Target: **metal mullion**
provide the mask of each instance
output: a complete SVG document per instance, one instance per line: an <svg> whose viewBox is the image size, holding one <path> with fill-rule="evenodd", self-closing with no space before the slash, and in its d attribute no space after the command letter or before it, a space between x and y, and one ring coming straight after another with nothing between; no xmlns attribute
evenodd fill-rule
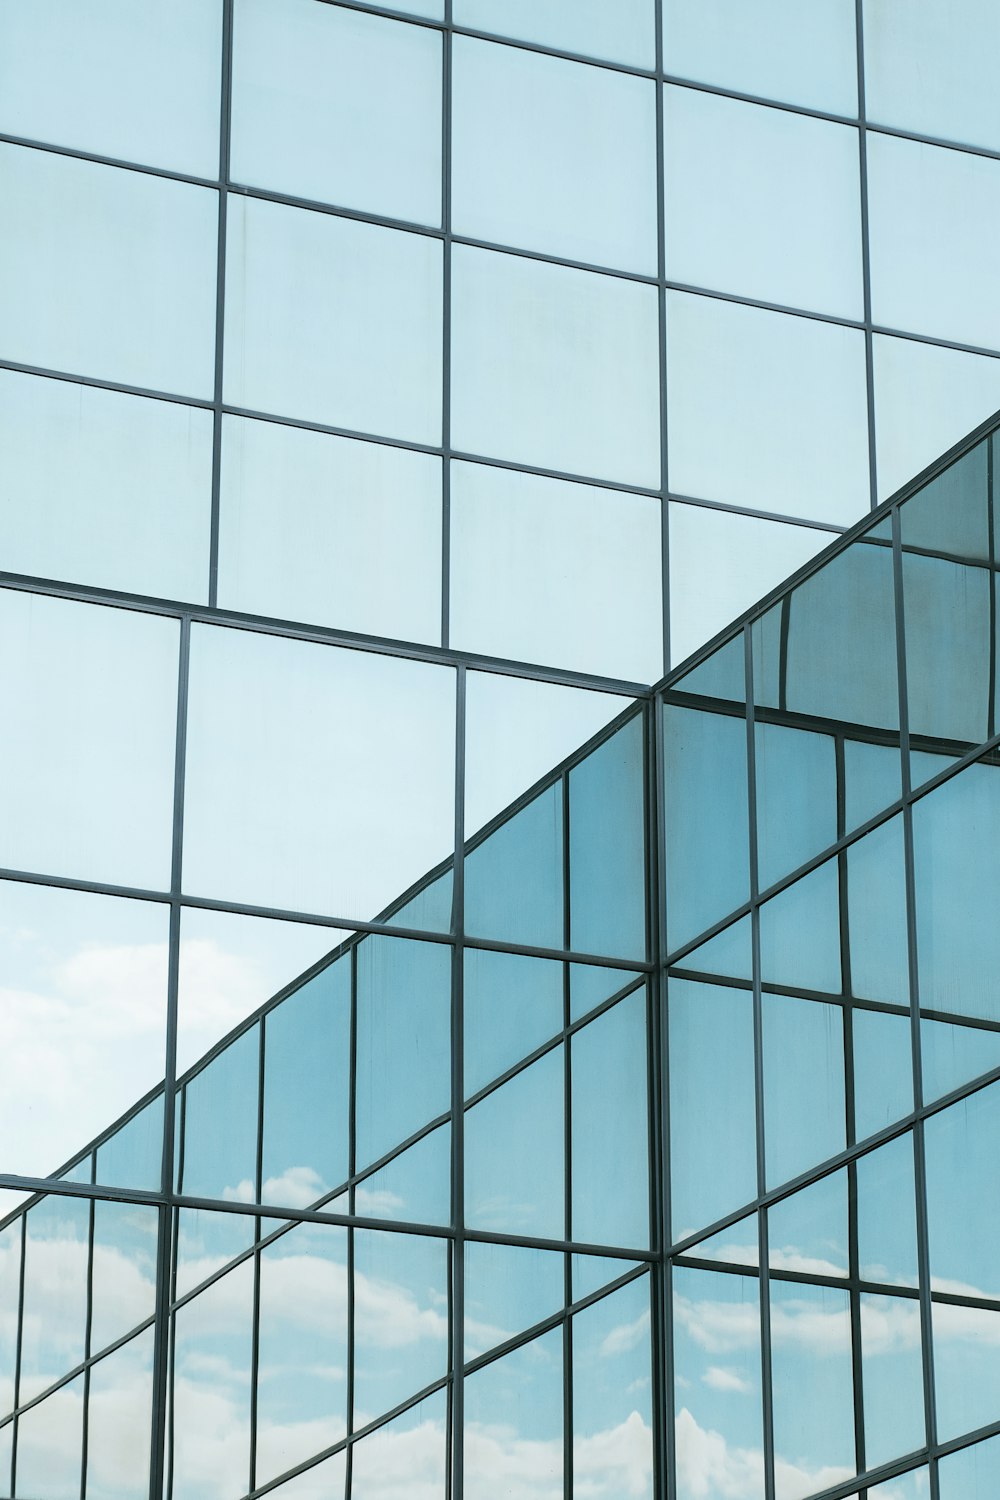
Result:
<svg viewBox="0 0 1000 1500"><path fill-rule="evenodd" d="M357 1093L358 981L358 949L356 944L351 950L351 989L348 1124L348 1169L350 1185L348 1191L348 1209L352 1219L346 1224L347 1256L346 1270L347 1286L346 1366L346 1390L345 1394L346 1426L348 1437L353 1432L355 1379L355 1232L353 1220L356 1198L355 1185L357 1150ZM352 1449L348 1445L345 1462L345 1494L351 1497Z"/></svg>
<svg viewBox="0 0 1000 1500"><path fill-rule="evenodd" d="M989 616L990 624L987 720L988 737L995 735L997 727L996 718L997 662L997 592L996 559L995 454L996 440L995 434L986 440L987 458L987 508L989 564Z"/></svg>
<svg viewBox="0 0 1000 1500"><path fill-rule="evenodd" d="M87 1258L86 1320L85 1325L81 1447L81 1500L86 1500L86 1489L88 1464L92 1337L94 1302L94 1263L96 1200L91 1199L89 1204ZM96 1152L93 1160L96 1168Z"/></svg>
<svg viewBox="0 0 1000 1500"><path fill-rule="evenodd" d="M464 1489L465 1267L464 1001L465 931L465 798L467 735L467 680L465 668L459 667L456 674L453 901L452 922L455 939L452 960L451 987L451 1190L452 1232L450 1265L449 1337L451 1346L449 1398L447 1404L450 1444L446 1449L446 1470L449 1500L462 1500ZM447 0L447 13L450 21L451 0Z"/></svg>
<svg viewBox="0 0 1000 1500"><path fill-rule="evenodd" d="M911 1043L915 1121L913 1131L914 1177L916 1201L917 1254L922 1333L921 1347L927 1442L932 1448L937 1441L936 1398L933 1357L933 1330L923 1126L923 1102L916 910L916 892L912 812L913 794L909 748L908 670L907 662L900 512L897 506L892 512L894 593L903 799L904 861L907 916L907 957L911 1013ZM936 1500L936 1467L931 1476L931 1500Z"/></svg>
<svg viewBox="0 0 1000 1500"><path fill-rule="evenodd" d="M845 534L854 528L832 522L767 510L756 506L725 502L709 498L687 494L668 489L665 498L673 502L695 507L771 521L816 531L827 532L833 537Z"/></svg>
<svg viewBox="0 0 1000 1500"><path fill-rule="evenodd" d="M860 218L866 378L866 407L869 465L870 507L873 511L878 505L875 408L870 239L867 149L866 87L865 76L863 0L855 0L856 54L857 59L858 131Z"/></svg>
<svg viewBox="0 0 1000 1500"><path fill-rule="evenodd" d="M223 0L220 108L218 208L216 280L215 351L213 382L213 432L208 589L208 604L213 607L217 602L218 586L222 435L223 420L225 317L228 201L230 162L233 37L233 0Z"/></svg>
<svg viewBox="0 0 1000 1500"><path fill-rule="evenodd" d="M572 1050L569 1035L571 1020L570 968L565 962L562 967L563 995L563 1100L564 1237L570 1242L573 1233ZM573 1351L571 1318L568 1310L572 1304L572 1256L564 1251L563 1260L564 1288L564 1307L562 1318L563 1406L563 1500L573 1500ZM561 776L562 813L563 944L571 949L572 917L571 811L570 778L568 769Z"/></svg>
<svg viewBox="0 0 1000 1500"><path fill-rule="evenodd" d="M658 365L659 387L661 551L661 595L663 670L668 673L671 663L669 538L670 508L668 501L669 485L668 400L667 389L666 219L664 127L663 42L662 7L657 4L655 12L655 63L656 71L655 128L656 134L655 149L657 234Z"/></svg>
<svg viewBox="0 0 1000 1500"><path fill-rule="evenodd" d="M646 801L645 861L646 865L647 927L654 970L647 983L647 1084L649 1095L650 1242L657 1258L650 1275L654 1461L654 1495L662 1497L675 1492L673 1424L674 1388L671 1302L672 1270L664 1250L670 1239L669 1148L669 1068L668 1031L664 1009L667 1002L665 972L660 966L660 957L665 945L664 857L662 735L662 702L656 697L646 707L645 785Z"/></svg>
<svg viewBox="0 0 1000 1500"><path fill-rule="evenodd" d="M763 1050L763 1016L761 978L760 916L758 880L758 836L752 627L747 623L743 629L745 683L750 903L752 956L756 1153L758 1202L766 1192ZM757 1209L759 1269L759 1302L761 1345L761 1378L765 1500L775 1500L775 1462L773 1436L773 1394L770 1317L768 1224L766 1211Z"/></svg>
<svg viewBox="0 0 1000 1500"><path fill-rule="evenodd" d="M27 1213L22 1213L20 1223L20 1244L18 1282L17 1322L16 1327L13 1404L14 1414L12 1426L11 1483L12 1493L16 1493L16 1477L18 1430L18 1412L20 1405L21 1372L23 1351L24 1311L24 1299L26 1271Z"/></svg>
<svg viewBox="0 0 1000 1500"><path fill-rule="evenodd" d="M256 1483L257 1431L258 1425L258 1385L260 1354L261 1276L261 1243L263 1235L263 1218L259 1216L254 1219L253 1270L253 1293L251 1339L250 1399L249 1486L252 1491ZM255 1197L257 1205L261 1203L263 1194L264 1098L266 1068L266 1017L261 1017L258 1022L258 1086L255 1162Z"/></svg>
<svg viewBox="0 0 1000 1500"><path fill-rule="evenodd" d="M451 506L451 424L452 334L452 100L453 45L452 36L452 0L444 0L445 25L442 37L441 177L442 272L442 396L441 419L441 645L447 649L450 642Z"/></svg>

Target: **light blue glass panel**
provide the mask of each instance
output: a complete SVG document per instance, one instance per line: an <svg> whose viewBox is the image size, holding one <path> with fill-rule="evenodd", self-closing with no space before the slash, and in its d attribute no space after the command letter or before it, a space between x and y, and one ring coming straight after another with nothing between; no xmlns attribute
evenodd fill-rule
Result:
<svg viewBox="0 0 1000 1500"><path fill-rule="evenodd" d="M857 330L682 292L667 292L668 419L670 426L670 486L677 493L800 517L848 525L868 510L869 490L863 335Z"/></svg>
<svg viewBox="0 0 1000 1500"><path fill-rule="evenodd" d="M569 773L570 947L578 951L624 958L644 958L646 951L646 920L644 755L645 717L639 714Z"/></svg>
<svg viewBox="0 0 1000 1500"><path fill-rule="evenodd" d="M225 399L238 406L429 443L440 441L441 379L441 245L433 237L407 234L366 223L233 194L228 222L225 363Z"/></svg>
<svg viewBox="0 0 1000 1500"><path fill-rule="evenodd" d="M80 1493L82 1456L82 1423L84 1403L84 1376L78 1378L23 1414L18 1421L16 1488L20 1494L39 1500L75 1500Z"/></svg>
<svg viewBox="0 0 1000 1500"><path fill-rule="evenodd" d="M86 1492L90 1500L143 1500L149 1492L149 1456L152 1450L154 1333L152 1328L91 1368L88 1407Z"/></svg>
<svg viewBox="0 0 1000 1500"><path fill-rule="evenodd" d="M569 965L570 989L570 1022L580 1019L591 1010L631 983L636 977L627 970L580 963Z"/></svg>
<svg viewBox="0 0 1000 1500"><path fill-rule="evenodd" d="M724 977L750 980L752 976L752 931L751 918L748 914L720 932L706 943L689 952L682 960L678 967Z"/></svg>
<svg viewBox="0 0 1000 1500"><path fill-rule="evenodd" d="M846 1144L843 1033L842 1013L839 1008L779 995L763 995L764 1117L767 1185L776 1186L843 1150Z"/></svg>
<svg viewBox="0 0 1000 1500"><path fill-rule="evenodd" d="M261 1202L305 1208L348 1178L348 1161L351 985L351 961L347 955L321 971L267 1014L264 1023L264 1076L262 1174Z"/></svg>
<svg viewBox="0 0 1000 1500"><path fill-rule="evenodd" d="M857 71L854 6L851 0L810 0L806 7L797 0L756 0L751 9L741 0L663 0L664 64L668 73L744 92L853 116L857 108Z"/></svg>
<svg viewBox="0 0 1000 1500"><path fill-rule="evenodd" d="M929 1103L984 1073L1000 1066L1000 1031L921 1019L921 1064L924 1100Z"/></svg>
<svg viewBox="0 0 1000 1500"><path fill-rule="evenodd" d="M845 832L852 831L901 797L901 764L900 751L897 746L875 744L847 739L844 743L845 792Z"/></svg>
<svg viewBox="0 0 1000 1500"><path fill-rule="evenodd" d="M470 1495L511 1494L526 1462L530 1462L533 1480L543 1494L562 1494L563 1461L563 1384L562 1331L559 1327L468 1376L465 1383L464 1480Z"/></svg>
<svg viewBox="0 0 1000 1500"><path fill-rule="evenodd" d="M6 710L6 730L0 745L0 863L7 867L85 877L90 880L162 890L169 887L179 628L176 620L4 590L0 600L0 698Z"/></svg>
<svg viewBox="0 0 1000 1500"><path fill-rule="evenodd" d="M991 553L988 482L988 440L981 443L924 486L899 509L902 548L921 547L958 558L989 560Z"/></svg>
<svg viewBox="0 0 1000 1500"><path fill-rule="evenodd" d="M848 1291L772 1280L770 1288L775 1464L785 1471L787 1500L798 1500L824 1483L835 1483L856 1473L854 1441L854 1412L849 1301Z"/></svg>
<svg viewBox="0 0 1000 1500"><path fill-rule="evenodd" d="M578 1301L611 1284L638 1267L639 1263L631 1260L591 1255L572 1255L571 1262L573 1301Z"/></svg>
<svg viewBox="0 0 1000 1500"><path fill-rule="evenodd" d="M303 0L238 0L234 15L231 174L234 180L264 186L292 196L372 211L393 218L431 224L440 223L441 173L441 33Z"/></svg>
<svg viewBox="0 0 1000 1500"><path fill-rule="evenodd" d="M371 936L358 946L357 1051L357 1163L360 1167L381 1157L435 1117L447 1112L450 1105L451 1033L451 947Z"/></svg>
<svg viewBox="0 0 1000 1500"><path fill-rule="evenodd" d="M464 955L463 1019L465 1095L471 1095L562 1030L564 1015L564 965L546 959L468 948Z"/></svg>
<svg viewBox="0 0 1000 1500"><path fill-rule="evenodd" d="M757 809L758 881L763 890L835 842L837 837L837 780L834 738L761 721L755 725Z"/></svg>
<svg viewBox="0 0 1000 1500"><path fill-rule="evenodd" d="M974 765L919 801L913 808L913 827L918 961L921 1002L923 1006L1000 1021L1000 929L994 919L998 886L996 852L1000 838L1000 773L992 766Z"/></svg>
<svg viewBox="0 0 1000 1500"><path fill-rule="evenodd" d="M997 1354L1000 1343L1000 1315L997 1311L935 1303L932 1316L938 1429L939 1440L944 1441L994 1422L1000 1403L1000 1359Z"/></svg>
<svg viewBox="0 0 1000 1500"><path fill-rule="evenodd" d="M654 0L620 0L611 8L600 0L453 0L453 17L455 24L530 41L545 46L647 68L654 67Z"/></svg>
<svg viewBox="0 0 1000 1500"><path fill-rule="evenodd" d="M420 1236L357 1230L354 1237L355 1358L354 1427L359 1428L445 1374L448 1357L447 1274L448 1241Z"/></svg>
<svg viewBox="0 0 1000 1500"><path fill-rule="evenodd" d="M260 1026L256 1024L223 1050L184 1087L182 1155L177 1165L178 1191L193 1197L215 1197L245 1202L256 1201Z"/></svg>
<svg viewBox="0 0 1000 1500"><path fill-rule="evenodd" d="M679 1478L689 1493L710 1500L726 1500L726 1472L720 1476L712 1454L721 1452L723 1462L738 1465L742 1494L749 1500L764 1500L759 1292L756 1278L676 1267L673 1278L675 1402L675 1434Z"/></svg>
<svg viewBox="0 0 1000 1500"><path fill-rule="evenodd" d="M840 956L839 891L837 862L835 858L823 864L765 903L760 910L761 971L763 982L839 993L842 985Z"/></svg>
<svg viewBox="0 0 1000 1500"><path fill-rule="evenodd" d="M668 946L676 949L747 900L749 895L749 850L745 721L741 718L709 714L666 705L664 711L666 866L665 892Z"/></svg>
<svg viewBox="0 0 1000 1500"><path fill-rule="evenodd" d="M785 110L774 110L698 90L666 86L664 100L667 276L673 281L739 293L757 300L858 318L863 310L858 138L855 130Z"/></svg>
<svg viewBox="0 0 1000 1500"><path fill-rule="evenodd" d="M672 979L668 986L670 1139L671 1149L672 1239L678 1240L753 1199L757 1193L754 1070L753 1006L751 992Z"/></svg>
<svg viewBox="0 0 1000 1500"><path fill-rule="evenodd" d="M564 1235L563 1049L559 1046L472 1107L465 1115L465 1182L466 1222L473 1228L559 1239Z"/></svg>
<svg viewBox="0 0 1000 1500"><path fill-rule="evenodd" d="M899 729L894 592L892 554L889 548L855 545L844 550L791 594L787 667L787 709L892 730Z"/></svg>
<svg viewBox="0 0 1000 1500"><path fill-rule="evenodd" d="M608 69L590 68L523 49L504 47L459 36L454 39L452 101L454 137L452 165L453 225L456 232L484 241L524 247L584 262L655 275L657 254L656 212L655 89L649 81Z"/></svg>
<svg viewBox="0 0 1000 1500"><path fill-rule="evenodd" d="M51 1197L43 1198L26 1213L19 1397L22 1404L46 1389L83 1360L88 1304L88 1248L90 1205L86 1200Z"/></svg>
<svg viewBox="0 0 1000 1500"><path fill-rule="evenodd" d="M90 1349L95 1354L153 1317L155 1305L158 1211L152 1206L97 1201L94 1206L93 1256L90 1325Z"/></svg>
<svg viewBox="0 0 1000 1500"><path fill-rule="evenodd" d="M649 1242L649 1125L647 1095L647 1005L644 987L627 997L610 1010L571 1037L572 1109L572 1238L577 1241L611 1245L646 1246Z"/></svg>
<svg viewBox="0 0 1000 1500"><path fill-rule="evenodd" d="M866 1466L873 1468L923 1446L927 1439L924 1418L920 1309L918 1300L862 1295L860 1304Z"/></svg>
<svg viewBox="0 0 1000 1500"><path fill-rule="evenodd" d="M347 1424L347 1230L329 1225L301 1224L263 1248L260 1259L259 1347L256 1390L257 1408L256 1479L258 1486L345 1436Z"/></svg>
<svg viewBox="0 0 1000 1500"><path fill-rule="evenodd" d="M855 1133L858 1140L875 1133L910 1112L913 1107L911 1026L909 1016L855 1009L853 1015Z"/></svg>
<svg viewBox="0 0 1000 1500"><path fill-rule="evenodd" d="M212 417L208 412L176 403L158 402L92 387L0 370L0 552L6 570L175 599L207 602L211 481Z"/></svg>
<svg viewBox="0 0 1000 1500"><path fill-rule="evenodd" d="M768 1210L768 1251L770 1269L816 1276L847 1277L849 1269L848 1234L848 1175L846 1171L832 1173L780 1201Z"/></svg>
<svg viewBox="0 0 1000 1500"><path fill-rule="evenodd" d="M440 1391L427 1398L372 1433L354 1447L352 1457L350 1500L381 1500L386 1492L387 1475L390 1489L426 1494L428 1500L445 1500L448 1462L446 1392ZM342 1470L334 1470L317 1497L309 1500L333 1500L341 1491L326 1488L339 1482Z"/></svg>
<svg viewBox="0 0 1000 1500"><path fill-rule="evenodd" d="M573 1431L575 1488L589 1482L597 1495L626 1493L638 1500L653 1500L653 1473L652 1363L650 1337L650 1278L641 1277L575 1316L573 1320Z"/></svg>
<svg viewBox="0 0 1000 1500"><path fill-rule="evenodd" d="M564 947L563 874L563 795L559 781L498 827L465 858L465 927L470 934L534 946Z"/></svg>
<svg viewBox="0 0 1000 1500"><path fill-rule="evenodd" d="M746 697L745 676L745 654L742 630L698 665L671 683L674 691L743 703ZM763 701L760 695L758 683L757 701Z"/></svg>
<svg viewBox="0 0 1000 1500"><path fill-rule="evenodd" d="M469 1361L561 1311L565 1302L565 1257L560 1253L506 1245L467 1241L465 1247L465 1358Z"/></svg>
<svg viewBox="0 0 1000 1500"><path fill-rule="evenodd" d="M437 458L382 444L352 441L292 426L224 417L218 598L221 607L295 620L305 620L388 637L437 643L440 636L441 548L441 464Z"/></svg>
<svg viewBox="0 0 1000 1500"><path fill-rule="evenodd" d="M928 1224L932 1285L938 1290L980 1297L1000 1297L1000 1274L994 1249L1000 1236L1000 1200L982 1185L992 1180L1000 1139L1000 1087L994 1084L929 1118L925 1126Z"/></svg>
<svg viewBox="0 0 1000 1500"><path fill-rule="evenodd" d="M11 1471L13 1452L13 1423L9 1423L0 1429L0 1489L11 1492Z"/></svg>
<svg viewBox="0 0 1000 1500"><path fill-rule="evenodd" d="M213 380L216 266L217 196L212 191L149 174L125 171L55 154L0 143L0 191L6 206L8 230L0 244L0 317L4 326L4 357L18 362L192 396L211 397Z"/></svg>
<svg viewBox="0 0 1000 1500"><path fill-rule="evenodd" d="M848 913L850 941L851 986L855 996L903 1005L909 1002L906 894L903 818L895 817L847 849Z"/></svg>
<svg viewBox="0 0 1000 1500"><path fill-rule="evenodd" d="M95 1181L110 1186L132 1186L159 1189L161 1177L163 1134L163 1106L161 1094L98 1147Z"/></svg>
<svg viewBox="0 0 1000 1500"><path fill-rule="evenodd" d="M276 1487L274 1491L282 1500L343 1500L345 1491L347 1454L344 1448L329 1458L299 1473ZM367 1451L363 1448L357 1448L356 1453L367 1461ZM381 1428L374 1435L373 1440L378 1440ZM360 1463L355 1473L363 1473ZM360 1493L360 1479L356 1493Z"/></svg>
<svg viewBox="0 0 1000 1500"><path fill-rule="evenodd" d="M401 905L392 904L381 917L388 925L437 932L449 932L452 928L453 894L453 873L450 867L432 881L422 886L415 895Z"/></svg>
<svg viewBox="0 0 1000 1500"><path fill-rule="evenodd" d="M58 143L99 154L213 178L219 170L219 134L223 6L215 0L180 0L165 7L154 0L132 0L125 6L113 0L92 0L85 8L69 0L33 0L29 5L9 4L0 13L0 129L13 135Z"/></svg>
<svg viewBox="0 0 1000 1500"><path fill-rule="evenodd" d="M253 1217L243 1214L181 1209L177 1212L176 1249L174 1260L175 1295L181 1297L201 1285L216 1272L245 1253L253 1245L257 1220Z"/></svg>
<svg viewBox="0 0 1000 1500"><path fill-rule="evenodd" d="M247 1260L177 1311L174 1318L173 1352L171 1469L174 1495L210 1496L220 1473L227 1475L233 1489L249 1486L251 1386L254 1276L252 1262Z"/></svg>
<svg viewBox="0 0 1000 1500"><path fill-rule="evenodd" d="M361 1216L401 1221L443 1225L451 1222L451 1126L446 1124L430 1132L357 1185L354 1192L355 1212Z"/></svg>
<svg viewBox="0 0 1000 1500"><path fill-rule="evenodd" d="M909 719L911 732L979 744L988 736L990 702L990 592L988 572L983 567L964 566L958 562L904 553L903 568Z"/></svg>
<svg viewBox="0 0 1000 1500"><path fill-rule="evenodd" d="M865 35L866 111L870 121L901 127L922 135L993 147L1000 146L1000 133L990 61L1000 47L1000 16L988 0L960 0L944 12L933 6L897 6L890 0L865 0Z"/></svg>
<svg viewBox="0 0 1000 1500"><path fill-rule="evenodd" d="M0 1232L0 1305L5 1312L0 1324L0 1416L5 1416L13 1410L17 1357L18 1323L16 1311L19 1306L24 1215L18 1215L10 1220ZM14 1203L0 1202L0 1209L5 1216ZM0 1487L5 1482L2 1467L0 1467Z"/></svg>
<svg viewBox="0 0 1000 1500"><path fill-rule="evenodd" d="M944 1456L939 1462L938 1471L940 1500L992 1500L1000 1487L1000 1438L993 1438Z"/></svg>
<svg viewBox="0 0 1000 1500"><path fill-rule="evenodd" d="M455 448L559 471L654 488L659 485L660 459L656 292L653 287L627 280L456 245L453 254L452 376L452 440Z"/></svg>
<svg viewBox="0 0 1000 1500"><path fill-rule="evenodd" d="M873 317L882 326L921 333L978 346L996 347L1000 339L1000 297L989 247L996 230L996 196L1000 179L1000 161L873 132L868 141L868 183Z"/></svg>
<svg viewBox="0 0 1000 1500"><path fill-rule="evenodd" d="M909 1132L857 1160L858 1266L862 1279L881 1283L916 1286L918 1277L916 1208L912 1136Z"/></svg>

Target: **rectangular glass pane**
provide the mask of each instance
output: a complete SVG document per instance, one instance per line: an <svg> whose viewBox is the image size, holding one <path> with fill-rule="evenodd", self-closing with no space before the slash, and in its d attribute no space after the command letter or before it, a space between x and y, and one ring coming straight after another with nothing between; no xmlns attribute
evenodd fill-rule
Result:
<svg viewBox="0 0 1000 1500"><path fill-rule="evenodd" d="M353 1426L356 1430L446 1374L448 1358L447 1276L448 1242L438 1238L357 1230L354 1235L355 1380Z"/></svg>
<svg viewBox="0 0 1000 1500"><path fill-rule="evenodd" d="M572 1139L571 1172L572 1187L571 1238L579 1242L640 1247L649 1243L649 1123L647 1099L647 1002L644 988L634 992L571 1038Z"/></svg>
<svg viewBox="0 0 1000 1500"><path fill-rule="evenodd" d="M601 0L453 0L453 19L455 24L522 39L550 47L648 68L654 66L654 0L619 0L611 9Z"/></svg>
<svg viewBox="0 0 1000 1500"><path fill-rule="evenodd" d="M645 715L639 714L568 773L570 945L573 950L623 958L643 958L646 952L645 775Z"/></svg>
<svg viewBox="0 0 1000 1500"><path fill-rule="evenodd" d="M91 1370L88 1407L86 1493L90 1500L144 1500L149 1492L149 1465L152 1448L153 1390L153 1330L148 1331L94 1366Z"/></svg>

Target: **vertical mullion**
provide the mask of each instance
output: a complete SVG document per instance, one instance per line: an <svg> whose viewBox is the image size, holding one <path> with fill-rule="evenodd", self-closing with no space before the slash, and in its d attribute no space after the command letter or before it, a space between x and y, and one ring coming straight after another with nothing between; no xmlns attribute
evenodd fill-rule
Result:
<svg viewBox="0 0 1000 1500"><path fill-rule="evenodd" d="M906 902L907 908L907 954L910 991L911 1043L915 1111L919 1113L923 1107L919 989L912 809L912 787L909 748L908 692L900 510L897 506L892 509L893 568L899 704ZM928 1443L933 1448L937 1441L936 1401L933 1366L932 1321L923 1120L918 1118L913 1127L914 1174L915 1179L918 1271L922 1333L922 1368ZM937 1500L937 1468L932 1464L930 1478L931 1500Z"/></svg>
<svg viewBox="0 0 1000 1500"><path fill-rule="evenodd" d="M664 949L659 881L661 838L660 701L654 698L645 703L645 788L646 798L645 863L649 956L655 966L646 983L649 1111L650 1243L658 1258L650 1272L652 1373L654 1441L654 1496L663 1497L676 1491L669 1468L674 1444L669 1436L673 1421L673 1391L671 1330L669 1306L669 1266L665 1257L670 1241L668 1163L669 1133L665 1102L668 1088L666 1026L662 1024L666 989L659 966Z"/></svg>
<svg viewBox="0 0 1000 1500"><path fill-rule="evenodd" d="M987 501L989 568L989 670L987 716L987 737L992 738L996 731L997 642L997 608L994 481L994 452L996 441L995 433L986 438L987 450Z"/></svg>
<svg viewBox="0 0 1000 1500"><path fill-rule="evenodd" d="M259 1215L254 1218L255 1240L253 1255L253 1294L251 1340L249 1485L251 1493L255 1488L257 1482L256 1469L258 1410L258 1389L260 1326L261 1251L260 1243L263 1233L263 1220ZM262 1017L258 1024L258 1089L255 1168L255 1196L258 1204L262 1203L263 1160L264 1088L266 1060L266 1017Z"/></svg>
<svg viewBox="0 0 1000 1500"><path fill-rule="evenodd" d="M165 1073L163 1100L163 1134L161 1168L161 1202L158 1211L156 1301L154 1333L152 1447L150 1474L152 1500L159 1500L163 1493L168 1385L168 1348L171 1264L172 1201L175 1193L175 1163L176 1055L178 1012L185 775L190 661L191 616L185 613L180 619L172 838Z"/></svg>
<svg viewBox="0 0 1000 1500"><path fill-rule="evenodd" d="M667 377L666 226L664 126L663 37L662 6L657 2L655 9L655 90L657 242L658 347L659 403L661 465L660 482L661 526L661 588L663 671L668 672L671 667L669 506L668 429Z"/></svg>
<svg viewBox="0 0 1000 1500"><path fill-rule="evenodd" d="M857 64L860 219L863 287L863 307L866 373L866 401L868 436L870 503L872 510L878 505L876 447L873 339L870 255L866 110L863 0L855 0Z"/></svg>
<svg viewBox="0 0 1000 1500"><path fill-rule="evenodd" d="M450 1485L449 1500L462 1500L464 1485L464 1258L465 1254L464 1163L464 944L465 915L464 886L466 722L467 679L465 666L456 669L455 777L453 887L453 930L451 1016L452 1228L449 1337L451 1345L451 1383L448 1409L451 1443L448 1473Z"/></svg>
<svg viewBox="0 0 1000 1500"><path fill-rule="evenodd" d="M230 175L233 9L234 0L223 0L222 65L221 75L218 228L217 235L215 356L213 386L213 433L208 604L214 608L218 601L218 583L223 385L228 194Z"/></svg>
<svg viewBox="0 0 1000 1500"><path fill-rule="evenodd" d="M752 625L747 624L743 629L746 708L748 819L752 951L752 962L757 1188L759 1198L766 1191L766 1168L764 1122L763 1032L760 942L756 765ZM769 1285L769 1248L767 1214L758 1208L759 1285L763 1435L764 1443L764 1500L774 1500L775 1488L773 1433L772 1378Z"/></svg>
<svg viewBox="0 0 1000 1500"><path fill-rule="evenodd" d="M24 1311L24 1297L26 1272L27 1224L27 1212L20 1217L20 1245L18 1295L18 1309L16 1339L13 1406L15 1414L12 1426L11 1487L12 1493L16 1494L17 1485L16 1476L19 1420L17 1413L20 1403L21 1372L23 1347Z"/></svg>
<svg viewBox="0 0 1000 1500"><path fill-rule="evenodd" d="M89 1422L92 1344L94 1289L94 1256L96 1217L96 1199L91 1199L89 1204L88 1227L86 1313L84 1351L85 1367L83 1381L82 1441L81 1450L81 1498L85 1500L86 1494L89 1440ZM92 1156L92 1181L96 1168L96 1151Z"/></svg>
<svg viewBox="0 0 1000 1500"><path fill-rule="evenodd" d="M350 1498L352 1481L354 1412L355 1368L355 1228L349 1223L347 1230L347 1280L346 1423L349 1442L346 1451L345 1474L345 1493ZM356 1202L355 1180L357 1169L357 1079L358 945L350 949L351 981L350 1049L349 1068L348 1173L348 1212L353 1218Z"/></svg>
<svg viewBox="0 0 1000 1500"><path fill-rule="evenodd" d="M572 1260L568 1251L564 1257L563 1367L563 1500L573 1500L573 1393L572 1322L568 1309L572 1303ZM572 1045L568 1030L571 1023L570 982L570 965L563 963L563 1032L564 1143L564 1235L567 1241L573 1238L572 1186ZM570 781L568 771L561 778L562 810L563 948L570 951L572 921L571 898L570 822L571 818Z"/></svg>
<svg viewBox="0 0 1000 1500"><path fill-rule="evenodd" d="M452 277L452 216L451 209L452 163L451 134L453 43L452 18L452 0L445 0L445 24L442 36L442 173L441 181L442 247L442 418L441 605L441 643L446 649L450 644L451 427L451 299Z"/></svg>

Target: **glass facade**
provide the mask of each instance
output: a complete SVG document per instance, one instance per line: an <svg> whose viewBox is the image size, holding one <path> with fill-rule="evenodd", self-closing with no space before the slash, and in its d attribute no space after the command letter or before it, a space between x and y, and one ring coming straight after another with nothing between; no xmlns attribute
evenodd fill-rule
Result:
<svg viewBox="0 0 1000 1500"><path fill-rule="evenodd" d="M1000 817L986 772L997 765L996 431L987 423L885 506L886 498L1000 403L1000 323L990 262L1000 145L984 58L997 21L977 0L950 7L948 27L886 0L417 0L389 8L352 0L0 0L0 780L0 1500L396 1500L987 1500L1000 1478L1000 1300L992 1178L1000 1111L995 859Z"/></svg>

